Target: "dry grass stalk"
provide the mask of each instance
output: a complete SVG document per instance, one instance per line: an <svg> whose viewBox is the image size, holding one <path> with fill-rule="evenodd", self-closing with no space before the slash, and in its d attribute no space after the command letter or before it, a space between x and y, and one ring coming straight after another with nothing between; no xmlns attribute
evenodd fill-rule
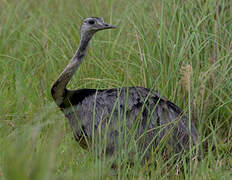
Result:
<svg viewBox="0 0 232 180"><path fill-rule="evenodd" d="M192 96L190 92L191 88L193 72L192 66L189 64L185 64L187 65L183 65L180 70L181 77L180 82L181 86L183 90L184 95L186 99L186 103L187 102L189 101L189 96L190 96ZM197 111L196 104L193 98L191 97L190 97L190 102L188 103L191 103L191 116L194 122L195 121L197 120Z"/></svg>
<svg viewBox="0 0 232 180"><path fill-rule="evenodd" d="M143 75L144 82L144 86L147 87L146 77L144 67L145 66L144 61L144 55L143 55L141 47L139 41L139 37L140 39L138 32L137 33L137 28L135 24L134 23L134 28L137 42L138 46L139 52L141 63L141 71Z"/></svg>
<svg viewBox="0 0 232 180"><path fill-rule="evenodd" d="M200 75L199 79L200 83L199 94L197 97L196 103L197 109L202 109L203 112L205 112L209 105L209 97L210 97L209 95L205 97L204 97L206 94L206 85L209 78L210 78L209 73L210 72L202 72Z"/></svg>
<svg viewBox="0 0 232 180"><path fill-rule="evenodd" d="M189 64L185 64L187 65L183 65L180 70L181 78L180 80L181 86L185 91L185 93L186 91L188 95L191 87L191 81L193 73L192 66Z"/></svg>

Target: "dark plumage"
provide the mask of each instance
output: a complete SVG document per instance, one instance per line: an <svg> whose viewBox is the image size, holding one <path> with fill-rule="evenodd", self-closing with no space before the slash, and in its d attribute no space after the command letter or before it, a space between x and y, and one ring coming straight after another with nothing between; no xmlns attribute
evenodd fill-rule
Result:
<svg viewBox="0 0 232 180"><path fill-rule="evenodd" d="M183 113L181 109L173 103L162 97L157 93L149 89L141 87L128 87L113 89L105 89L101 90L91 89L69 90L66 89L67 84L81 63L87 51L88 44L94 33L100 30L114 28L114 26L104 23L103 18L88 18L83 21L81 32L81 40L78 50L70 62L54 84L51 91L55 101L67 118L68 118L76 139L84 147L88 147L88 144L95 144L104 143L105 150L107 154L111 154L119 150L119 148L125 148L133 143L132 147L137 146L137 148L128 151L132 153L136 151L148 158L152 149L155 151L159 143L166 143L164 148L171 147L170 153L176 153L189 149L189 139L192 138L193 145L197 143L197 131L192 123L189 131L188 119Z"/></svg>

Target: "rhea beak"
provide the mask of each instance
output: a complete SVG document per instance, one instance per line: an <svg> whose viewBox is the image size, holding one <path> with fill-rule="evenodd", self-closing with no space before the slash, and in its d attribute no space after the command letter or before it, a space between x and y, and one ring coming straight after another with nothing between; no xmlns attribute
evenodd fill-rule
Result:
<svg viewBox="0 0 232 180"><path fill-rule="evenodd" d="M101 25L103 25L102 29L112 29L116 28L116 26L109 24L104 23Z"/></svg>

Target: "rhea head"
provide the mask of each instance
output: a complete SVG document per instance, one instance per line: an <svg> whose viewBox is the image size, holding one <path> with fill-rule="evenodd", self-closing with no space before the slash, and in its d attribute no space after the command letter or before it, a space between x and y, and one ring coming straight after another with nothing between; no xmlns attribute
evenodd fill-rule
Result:
<svg viewBox="0 0 232 180"><path fill-rule="evenodd" d="M85 36L91 36L96 32L100 30L111 29L116 28L116 27L110 24L105 23L103 18L95 17L91 17L84 19L84 20L81 27L81 33L82 37Z"/></svg>

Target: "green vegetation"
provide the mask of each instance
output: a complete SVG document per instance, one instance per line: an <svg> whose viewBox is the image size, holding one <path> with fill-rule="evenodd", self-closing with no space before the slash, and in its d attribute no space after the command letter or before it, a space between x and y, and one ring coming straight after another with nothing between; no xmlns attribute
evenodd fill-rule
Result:
<svg viewBox="0 0 232 180"><path fill-rule="evenodd" d="M0 179L136 179L228 179L232 178L232 9L232 0L221 0L216 6L216 1L186 0L160 1L118 0L107 1L81 0L77 1L47 0L36 1L22 0L1 0L0 7L0 133ZM68 122L53 102L50 93L51 85L69 61L77 48L79 40L79 30L82 19L91 16L105 17L105 21L116 25L117 29L97 33L92 42L87 56L81 67L69 85L70 88L106 88L137 85L150 88L155 87L161 94L177 104L189 113L190 119L196 123L200 138L199 145L204 153L201 161L191 160L191 172L188 165L184 164L182 174L176 166L170 166L159 157L156 157L156 166L146 166L136 163L134 167L124 166L113 171L109 167L106 161L100 160L94 153L84 150L75 142Z"/></svg>

